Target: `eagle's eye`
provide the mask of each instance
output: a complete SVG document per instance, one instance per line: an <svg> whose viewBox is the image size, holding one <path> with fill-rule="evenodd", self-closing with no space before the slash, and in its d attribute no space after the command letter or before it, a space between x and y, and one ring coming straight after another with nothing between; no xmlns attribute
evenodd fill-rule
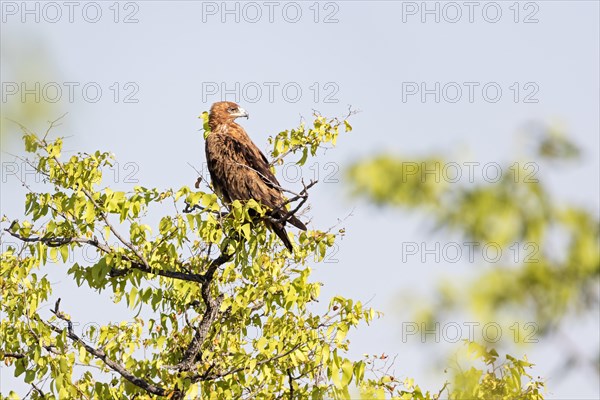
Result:
<svg viewBox="0 0 600 400"><path fill-rule="evenodd" d="M232 113L236 111L236 108L234 107L230 107L229 109L228 107L228 112Z"/></svg>

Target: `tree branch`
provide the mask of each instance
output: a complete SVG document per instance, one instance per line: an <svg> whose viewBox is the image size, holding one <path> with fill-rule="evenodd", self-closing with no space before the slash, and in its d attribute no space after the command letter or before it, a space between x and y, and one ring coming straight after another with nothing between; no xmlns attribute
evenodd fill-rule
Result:
<svg viewBox="0 0 600 400"><path fill-rule="evenodd" d="M160 396L167 396L167 390L149 381L137 377L127 369L120 363L108 358L106 354L103 350L94 348L86 343L74 332L71 320L61 311L59 309L61 299L59 298L55 304L55 309L50 311L59 318L67 323L67 336L74 342L84 347L90 354L99 359L112 370L118 373L124 378L130 382L152 394ZM48 322L41 321L57 333L62 333L64 329L59 328Z"/></svg>
<svg viewBox="0 0 600 400"><path fill-rule="evenodd" d="M308 199L308 190L318 182L318 180L314 180L316 181L312 181L307 185L302 181L303 186L303 190L299 193L294 196L283 203L269 213L270 215L274 215L281 210L285 209L286 205L297 200L301 200L295 208L287 212L279 218L277 219L270 217L273 221L278 223L285 224L305 203Z"/></svg>
<svg viewBox="0 0 600 400"><path fill-rule="evenodd" d="M219 217L224 217L229 214L228 212L224 211L219 211L211 210L199 205L190 205L189 203L185 202L185 206L183 210L181 211L184 213L190 213L195 210L202 211L208 211Z"/></svg>
<svg viewBox="0 0 600 400"><path fill-rule="evenodd" d="M3 358L1 359L9 358L13 358L18 359L25 358L25 355L21 353L1 353L0 356Z"/></svg>
<svg viewBox="0 0 600 400"><path fill-rule="evenodd" d="M131 269L114 269L110 271L110 276L113 277L123 276L129 273L132 269L141 271L147 273L166 277L181 280L202 283L206 282L206 274L198 274L157 269L149 265L145 265L136 261L124 254L122 258L131 263ZM57 247L71 243L88 244L108 254L112 253L112 249L101 243L95 238L91 239L83 238L59 238L53 237L49 238L39 237L26 237L12 231L5 229L10 235L24 242L32 243L36 242L40 242L50 247ZM217 261L223 261L218 266L229 260L232 257L230 256L225 260L218 258L212 261L210 267Z"/></svg>
<svg viewBox="0 0 600 400"><path fill-rule="evenodd" d="M88 244L110 253L110 249L99 243L97 239L78 238L74 238L42 237L27 237L11 231L10 227L5 229L5 231L14 237L24 242L33 243L40 242L50 247L59 247L68 244L73 243Z"/></svg>
<svg viewBox="0 0 600 400"><path fill-rule="evenodd" d="M219 266L228 261L233 256L222 254L218 258L213 261L203 276L204 280L201 291L202 298L205 304L205 310L201 322L195 330L195 334L184 354L181 362L172 368L182 371L187 371L193 369L194 361L200 350L200 349L206 338L212 325L217 318L220 306L223 299L222 294L215 298L210 295L210 285L214 277L214 274Z"/></svg>
<svg viewBox="0 0 600 400"><path fill-rule="evenodd" d="M46 399L46 397L43 391L39 388L33 383L31 383L32 388L39 394L42 399Z"/></svg>
<svg viewBox="0 0 600 400"><path fill-rule="evenodd" d="M294 395L293 382L293 377L290 369L287 370L288 381L290 389L289 399L292 400Z"/></svg>

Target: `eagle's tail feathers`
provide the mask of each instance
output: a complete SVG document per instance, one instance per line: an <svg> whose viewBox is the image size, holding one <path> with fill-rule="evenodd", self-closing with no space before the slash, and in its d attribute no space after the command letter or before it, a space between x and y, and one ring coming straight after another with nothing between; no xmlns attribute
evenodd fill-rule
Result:
<svg viewBox="0 0 600 400"><path fill-rule="evenodd" d="M301 230L306 231L307 229L307 227L296 217L292 215L288 220L289 223Z"/></svg>
<svg viewBox="0 0 600 400"><path fill-rule="evenodd" d="M293 248L288 236L287 237L287 233L283 227L277 224L271 224L271 228L275 233L282 241L286 248L291 252L293 252Z"/></svg>

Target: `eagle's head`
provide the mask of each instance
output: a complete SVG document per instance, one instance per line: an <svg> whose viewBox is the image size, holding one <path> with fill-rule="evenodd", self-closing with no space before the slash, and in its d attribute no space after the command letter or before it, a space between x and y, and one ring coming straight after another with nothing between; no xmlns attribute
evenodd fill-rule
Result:
<svg viewBox="0 0 600 400"><path fill-rule="evenodd" d="M224 101L222 102L217 102L213 104L210 110L209 118L209 122L212 121L216 125L234 121L236 118L243 117L249 118L249 114L242 108L237 104L233 102Z"/></svg>

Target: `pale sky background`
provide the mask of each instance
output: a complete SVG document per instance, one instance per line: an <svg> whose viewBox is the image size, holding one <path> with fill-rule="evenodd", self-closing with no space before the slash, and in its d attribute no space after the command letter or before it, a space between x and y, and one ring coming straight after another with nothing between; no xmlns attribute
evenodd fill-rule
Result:
<svg viewBox="0 0 600 400"><path fill-rule="evenodd" d="M401 243L452 240L429 234L426 216L390 209L380 209L349 199L342 171L356 159L384 151L404 155L423 155L439 152L450 153L454 161L500 162L528 159L527 147L532 141L523 128L531 121L561 126L583 150L583 163L560 168L540 164L539 175L561 201L579 204L599 212L599 3L595 1L569 1L505 2L477 2L469 23L469 8L458 1L461 18L453 24L457 8L442 2L427 2L428 9L439 8L440 22L431 14L422 15L423 2L377 1L275 2L270 23L268 5L230 2L226 6L239 12L222 15L223 2L177 1L139 1L120 4L116 23L114 2L97 2L102 14L95 24L95 4L78 3L69 22L69 9L59 1L56 9L37 2L27 3L33 14L22 14L22 2L2 2L2 108L9 111L21 95L10 92L28 70L38 74L42 86L51 81L63 88L62 96L45 120L70 112L56 134L69 137L64 148L69 151L111 150L120 162L118 179L107 177L105 182L126 191L136 185L128 177L147 187L168 188L194 184L195 173L188 163L200 168L205 159L199 114L223 96L205 91L206 87L247 87L237 100L252 116L241 123L261 149L267 149L267 137L297 125L301 116L309 118L313 108L325 115L344 115L349 105L362 111L351 119L355 131L340 138L338 148L308 163L302 172L308 181L317 170L322 182L328 175L331 181L317 186L311 193L310 227L324 230L351 214L342 224L347 232L331 262L317 267L312 279L324 282L321 303L338 294L360 300L385 313L384 318L353 333L350 353L356 360L364 353L398 355L395 370L397 377L412 377L424 388L437 391L444 383L443 367L431 360L457 346L412 338L402 343L402 326L411 316L399 308L399 297L411 291L430 294L441 276L473 276L478 264L422 262L416 258L401 263ZM547 339L529 347L510 349L512 355L527 355L536 365L533 374L547 378L548 399L592 399L600 397L598 375L588 368L574 369L572 373L557 373L564 339ZM90 322L118 321L131 315L120 305L113 305L106 293L98 295L66 278L62 267L50 266L50 273L57 285L52 298L62 297L62 307L82 326ZM14 159L6 153L22 154L22 143L11 139L3 141L1 213L22 219L25 191L7 169ZM565 322L564 329L580 353L598 352L600 324L597 317ZM464 91L457 103L414 95L403 101L403 82L426 83L428 88L456 81ZM14 389L23 395L29 388L3 366L0 372L1 393ZM503 90L496 103L485 101L481 88L489 82ZM81 88L89 82L103 90L98 102L87 101ZM299 188L297 183L279 171L279 178L289 188ZM477 82L472 103L468 100L468 88L462 82ZM524 103L524 97L536 88L535 103ZM75 82L74 98L69 102L67 82ZM513 100L515 81L521 90L518 103ZM42 103L55 96L50 86ZM291 101L298 86L302 92L295 103ZM119 101L114 103L115 81L118 85ZM496 8L502 11L497 23L487 22L496 18ZM128 93L137 103L122 102ZM254 90L258 85L263 91L259 100ZM122 23L126 16L138 22ZM470 319L454 319L459 325ZM275 88L269 100L269 85Z"/></svg>

